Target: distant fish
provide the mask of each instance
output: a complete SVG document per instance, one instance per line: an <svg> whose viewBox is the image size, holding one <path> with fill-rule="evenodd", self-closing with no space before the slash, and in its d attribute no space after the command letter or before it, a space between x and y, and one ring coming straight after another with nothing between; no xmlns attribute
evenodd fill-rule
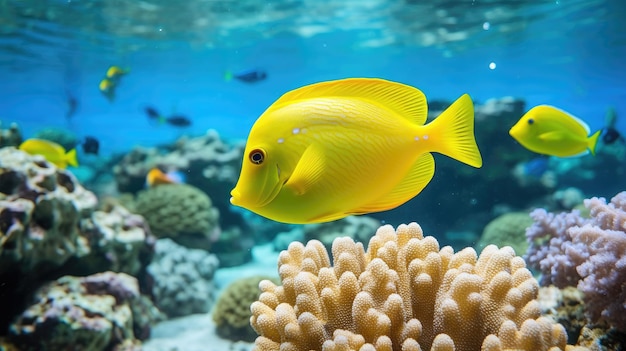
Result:
<svg viewBox="0 0 626 351"><path fill-rule="evenodd" d="M144 110L145 112L150 119L157 119L157 120L162 118L161 114L154 108L149 106L148 106L144 108Z"/></svg>
<svg viewBox="0 0 626 351"><path fill-rule="evenodd" d="M105 78L100 81L99 85L99 89L102 94L110 101L112 102L114 100L115 96L115 91L117 86L115 82L108 78Z"/></svg>
<svg viewBox="0 0 626 351"><path fill-rule="evenodd" d="M91 154L98 155L100 143L99 142L96 138L90 136L86 136L82 144L82 148L84 153L87 154Z"/></svg>
<svg viewBox="0 0 626 351"><path fill-rule="evenodd" d="M146 176L146 184L148 187L152 187L165 184L175 184L184 182L184 177L181 173L177 171L171 172L163 172L160 168L155 167L150 170Z"/></svg>
<svg viewBox="0 0 626 351"><path fill-rule="evenodd" d="M188 118L182 115L175 115L168 117L164 118L164 122L170 125L178 127L187 127L191 125L192 121Z"/></svg>
<svg viewBox="0 0 626 351"><path fill-rule="evenodd" d="M67 93L67 104L68 109L66 112L66 117L68 120L72 118L75 114L78 108L78 100L72 95L68 92Z"/></svg>
<svg viewBox="0 0 626 351"><path fill-rule="evenodd" d="M432 152L438 152L477 168L482 167L482 161L474 136L474 112L471 98L464 94L438 117L427 125L427 99L420 90L403 84L380 79L352 78L308 85L284 94L259 117L251 129L244 152L241 173L235 188L231 192L231 203L278 222L302 224L333 221L350 215L384 211L400 206L420 193L432 179L435 171L435 163Z"/></svg>
<svg viewBox="0 0 626 351"><path fill-rule="evenodd" d="M543 156L539 156L534 158L527 162L523 166L524 174L532 177L539 178L549 169L549 161L548 157Z"/></svg>
<svg viewBox="0 0 626 351"><path fill-rule="evenodd" d="M590 129L586 123L564 111L552 106L544 105L534 107L530 110L510 129L509 134L523 146L531 151L541 154L563 157L568 157L586 154L589 150L594 156L597 142L601 132L600 129L589 137Z"/></svg>
<svg viewBox="0 0 626 351"><path fill-rule="evenodd" d="M118 66L114 65L112 65L107 69L106 74L106 78L113 80L117 80L118 79L122 76L127 74L131 71L128 69L124 69Z"/></svg>
<svg viewBox="0 0 626 351"><path fill-rule="evenodd" d="M603 134L602 135L602 140L604 144L611 144L617 141L625 142L625 140L623 136L615 129L611 127L604 127L602 130Z"/></svg>
<svg viewBox="0 0 626 351"><path fill-rule="evenodd" d="M617 120L617 111L613 108L609 108L606 115L605 120L605 126L602 130L603 134L602 135L602 139L603 143L608 145L613 143L619 141L623 143L626 142L624 138L615 127Z"/></svg>
<svg viewBox="0 0 626 351"><path fill-rule="evenodd" d="M105 77L100 81L99 85L99 89L102 94L111 102L115 99L115 92L120 82L120 78L125 75L129 73L130 69L124 69L118 66L114 65L108 68L106 72Z"/></svg>
<svg viewBox="0 0 626 351"><path fill-rule="evenodd" d="M250 70L242 71L237 73L233 73L228 70L225 74L225 80L232 80L233 78L246 83L254 83L267 79L267 74L265 71L257 69L252 69Z"/></svg>
<svg viewBox="0 0 626 351"><path fill-rule="evenodd" d="M33 155L41 155L48 161L54 164L58 167L64 169L69 165L74 167L78 166L75 149L71 149L70 151L66 152L62 146L56 143L42 139L31 138L23 142L19 147L19 149Z"/></svg>

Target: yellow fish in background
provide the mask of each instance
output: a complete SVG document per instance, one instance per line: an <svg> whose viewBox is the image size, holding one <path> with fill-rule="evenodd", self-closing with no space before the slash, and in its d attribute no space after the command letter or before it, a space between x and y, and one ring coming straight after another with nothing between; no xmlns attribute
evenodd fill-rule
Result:
<svg viewBox="0 0 626 351"><path fill-rule="evenodd" d="M33 155L41 155L48 161L60 168L65 169L69 165L74 167L78 166L77 158L75 148L67 152L62 146L54 142L42 139L31 138L23 142L19 147L19 149Z"/></svg>
<svg viewBox="0 0 626 351"><path fill-rule="evenodd" d="M529 150L541 154L562 157L576 156L585 154L589 151L595 156L595 147L602 130L599 130L589 137L590 129L585 122L555 107L546 105L539 105L530 110L510 129L509 134L523 146Z"/></svg>
<svg viewBox="0 0 626 351"><path fill-rule="evenodd" d="M114 80L126 74L131 70L127 69L124 69L118 66L113 65L108 68L106 73L106 77L110 79Z"/></svg>
<svg viewBox="0 0 626 351"><path fill-rule="evenodd" d="M481 167L482 161L474 136L474 113L471 98L466 94L462 96L436 119L427 125L427 102L423 92L413 87L381 79L353 78L309 85L284 94L259 117L250 132L244 154L241 173L235 188L231 192L231 203L273 220L288 223L312 223L336 220L351 215L389 210L401 205L421 192L434 175L434 159L431 152L438 152L477 168Z"/></svg>

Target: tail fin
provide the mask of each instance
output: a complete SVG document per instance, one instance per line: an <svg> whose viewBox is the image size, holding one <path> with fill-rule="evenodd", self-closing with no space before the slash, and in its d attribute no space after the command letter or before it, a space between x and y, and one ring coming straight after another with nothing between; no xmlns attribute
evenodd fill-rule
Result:
<svg viewBox="0 0 626 351"><path fill-rule="evenodd" d="M77 158L76 149L72 149L65 154L65 159L69 165L74 167L78 167L78 163Z"/></svg>
<svg viewBox="0 0 626 351"><path fill-rule="evenodd" d="M591 153L591 154L595 156L595 151L599 137L602 131L603 130L599 130L587 139L587 145Z"/></svg>
<svg viewBox="0 0 626 351"><path fill-rule="evenodd" d="M445 110L442 114L429 124L435 134L440 137L435 142L435 148L433 151L441 153L473 167L478 168L482 167L482 159L474 135L474 112L472 100L468 94L464 94Z"/></svg>

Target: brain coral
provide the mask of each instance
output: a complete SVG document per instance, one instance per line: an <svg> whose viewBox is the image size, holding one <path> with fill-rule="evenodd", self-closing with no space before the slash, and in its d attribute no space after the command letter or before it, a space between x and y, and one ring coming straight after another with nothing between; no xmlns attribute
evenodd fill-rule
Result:
<svg viewBox="0 0 626 351"><path fill-rule="evenodd" d="M502 215L489 222L484 229L480 239L477 244L478 249L484 248L490 243L497 243L501 246L510 246L515 250L516 254L522 254L526 252L528 245L526 240L525 231L533 222L527 212L510 212Z"/></svg>
<svg viewBox="0 0 626 351"><path fill-rule="evenodd" d="M330 267L330 259L321 242L312 240L305 246L295 241L279 256L279 272L283 285L278 286L266 280L260 283L261 295L251 306L251 324L260 336L256 339L255 350L361 350L458 350L565 350L567 337L563 327L540 315L540 309L537 301L538 285L521 257L517 257L510 247L487 246L479 257L471 247L454 254L451 247L440 248L434 237L424 237L420 226L414 223L398 227L397 233L389 225L379 228L365 252L362 244L347 238L337 238L332 247L334 266Z"/></svg>
<svg viewBox="0 0 626 351"><path fill-rule="evenodd" d="M208 248L212 236L219 232L218 222L219 218L219 211L213 206L210 198L198 188L184 184L164 184L144 190L138 193L135 204L135 210L148 221L152 233L158 237L169 237L180 244L185 246L199 248Z"/></svg>
<svg viewBox="0 0 626 351"><path fill-rule="evenodd" d="M217 328L217 331L220 336L237 341L240 340L252 341L256 338L256 334L250 325L250 319L251 315L250 308L251 304L258 299L260 292L258 287L261 280L270 279L269 277L263 276L252 276L250 277L242 278L234 282L227 287L220 296L216 303L212 316Z"/></svg>

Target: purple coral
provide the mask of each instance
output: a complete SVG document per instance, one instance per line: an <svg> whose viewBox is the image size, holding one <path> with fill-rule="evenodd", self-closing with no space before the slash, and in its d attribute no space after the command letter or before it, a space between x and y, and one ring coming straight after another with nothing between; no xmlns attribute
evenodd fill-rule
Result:
<svg viewBox="0 0 626 351"><path fill-rule="evenodd" d="M605 198L592 198L584 201L584 205L590 212L590 218L582 218L577 210L567 213L551 214L542 209L537 209L531 213L534 223L525 233L530 244L526 257L530 266L541 271L542 277L539 282L543 285L555 284L557 287L576 286L584 293L587 317L594 322L605 321L621 331L626 331L626 191L618 194L607 204Z"/></svg>

